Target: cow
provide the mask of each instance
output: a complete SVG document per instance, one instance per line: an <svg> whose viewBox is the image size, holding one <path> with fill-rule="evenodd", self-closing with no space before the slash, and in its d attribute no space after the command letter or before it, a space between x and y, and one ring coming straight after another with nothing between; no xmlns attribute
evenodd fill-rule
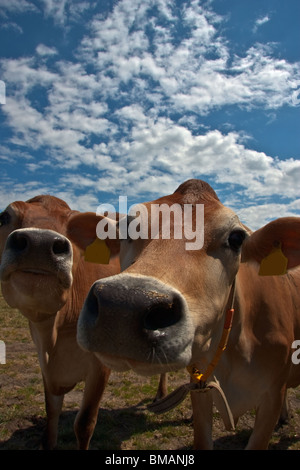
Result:
<svg viewBox="0 0 300 470"><path fill-rule="evenodd" d="M112 259L108 265L99 265L85 262L79 249L66 238L67 220L78 211L72 211L63 200L49 195L40 195L25 202L17 201L9 205L0 215L0 274L2 293L6 301L10 306L18 309L28 320L31 335L37 349L43 379L47 420L46 430L42 442L43 448L50 449L56 447L57 439L58 420L61 412L64 395L74 388L78 382L85 381L85 387L81 406L75 421L74 427L79 449L87 449L96 423L99 403L111 371L106 367L91 353L81 350L76 341L76 329L78 316L84 300L92 283L97 279L118 273L120 270L118 258Z"/></svg>
<svg viewBox="0 0 300 470"><path fill-rule="evenodd" d="M144 220L144 236L118 237L118 223L107 221L107 232L113 234L116 228L116 237L108 236L105 241L112 253L120 253L122 273L93 283L79 317L77 337L79 343L85 350L94 352L107 367L121 371L131 369L146 376L187 367L191 375L191 384L186 386L191 393L194 428L194 449L213 449L213 402L218 408L228 429L236 424L239 417L249 410L256 409L255 423L247 445L247 449L266 449L279 416L287 388L300 385L300 367L291 361L293 341L300 338L300 218L292 217L280 218L253 232L242 223L235 212L222 204L212 187L204 181L191 179L181 184L173 194L137 206L135 215L136 225ZM83 248L95 238L104 219L91 213L83 213L70 218L67 233L72 240ZM163 237L164 219L160 220L157 233L150 237L152 209L154 207L170 207L170 237ZM175 215L171 218L171 208L192 209L192 224L180 237L175 235ZM203 230L203 243L187 248L187 244ZM200 227L196 219L198 207L204 208L204 223ZM277 257L271 270L266 268L266 261L271 255ZM182 227L188 219L183 217Z"/></svg>
<svg viewBox="0 0 300 470"><path fill-rule="evenodd" d="M79 313L90 286L97 279L118 273L120 270L118 258L112 259L109 265L99 265L85 262L79 249L66 238L67 220L78 211L72 211L63 200L49 195L39 195L25 202L17 201L9 205L0 215L0 274L2 293L6 301L10 306L18 309L28 319L31 336L36 346L43 379L47 420L46 428L42 441L43 448L52 449L57 445L58 422L65 394L72 390L78 382L85 381L85 387L81 406L74 423L74 428L79 449L87 449L97 420L99 403L111 372L93 354L82 350L76 342L76 328Z"/></svg>

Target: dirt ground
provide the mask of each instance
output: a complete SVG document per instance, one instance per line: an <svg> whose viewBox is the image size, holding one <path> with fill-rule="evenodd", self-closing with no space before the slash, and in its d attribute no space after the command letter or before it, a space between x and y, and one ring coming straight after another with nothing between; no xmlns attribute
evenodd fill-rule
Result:
<svg viewBox="0 0 300 470"><path fill-rule="evenodd" d="M155 395L158 383L158 377L140 377L131 372L121 373L112 372L111 376L100 407L97 425L91 443L91 449L110 450L183 450L192 449L193 434L190 399L188 398L175 409L158 416L147 411L145 407ZM26 320L15 310L8 308L0 295L0 339L6 342L6 364L0 364L0 450L39 449L45 422L43 387L35 348L31 340ZM274 432L269 446L270 450L300 450L300 388L289 392L291 417L288 423ZM249 412L240 419L235 432L227 432L216 410L214 417L214 441L215 449L243 449L248 441L254 421L254 412ZM60 419L58 449L76 449L76 444L73 429L73 424L82 395L83 386L81 383L65 397L63 412ZM187 381L187 374L183 371L169 374L169 392Z"/></svg>

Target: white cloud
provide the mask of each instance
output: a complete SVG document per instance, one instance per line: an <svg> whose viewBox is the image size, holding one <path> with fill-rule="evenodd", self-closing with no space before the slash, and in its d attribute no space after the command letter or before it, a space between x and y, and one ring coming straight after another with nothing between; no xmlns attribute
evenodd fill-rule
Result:
<svg viewBox="0 0 300 470"><path fill-rule="evenodd" d="M236 213L237 213L241 221L252 230L256 230L271 221L280 217L292 217L299 216L300 201L299 199L288 204L271 203L265 204L259 204L252 205L248 207L240 209L236 209Z"/></svg>
<svg viewBox="0 0 300 470"><path fill-rule="evenodd" d="M143 94L152 103L153 97L150 91L145 95L145 88L138 90L137 80L147 76L155 81L155 90L161 94L173 109L182 112L190 110L205 114L214 108L226 105L259 106L275 109L285 104L295 105L299 103L300 63L292 64L283 59L277 59L273 54L272 47L259 44L253 46L242 56L230 57L230 51L223 38L219 35L215 26L221 20L210 15L195 1L189 6L184 5L180 28L186 28L186 36L179 41L178 25L177 20L168 12L161 11L159 16L150 18L145 15L149 2L125 1L117 4L111 15L104 19L99 17L91 22L91 32L82 42L78 57L94 65L104 86L102 91L109 96L115 95L122 83L128 83L131 79L137 83L132 92ZM162 16L166 25L162 26L160 21ZM147 34L150 27L151 35Z"/></svg>
<svg viewBox="0 0 300 470"><path fill-rule="evenodd" d="M261 106L267 109L276 109L286 104L294 106L299 103L300 71L300 64L291 64L282 59L277 59L271 56L269 48L257 45L250 48L244 57L235 57L232 66L228 67L226 59L212 60L206 60L186 78L178 78L178 88L180 92L171 97L174 103L183 110L194 110L204 114L214 108L229 105L238 105L250 108Z"/></svg>
<svg viewBox="0 0 300 470"><path fill-rule="evenodd" d="M23 34L23 29L16 23L12 21L6 21L6 22L0 25L0 29L5 30L11 30L18 34ZM1 9L0 8L0 16L5 16L3 10L1 14Z"/></svg>
<svg viewBox="0 0 300 470"><path fill-rule="evenodd" d="M265 16L260 17L256 20L253 28L253 32L256 33L259 27L265 24L270 21L270 19L269 15L265 15Z"/></svg>
<svg viewBox="0 0 300 470"><path fill-rule="evenodd" d="M65 17L66 13L65 11L67 3L68 5L68 0L42 0L42 3L44 7L44 11L46 16L50 16L53 17L56 22L59 23L63 24L65 21Z"/></svg>
<svg viewBox="0 0 300 470"><path fill-rule="evenodd" d="M136 181L143 182L144 191L149 192L153 190L152 178L166 173L171 175L171 180L182 181L192 176L213 178L217 185L229 185L238 186L250 201L259 198L270 198L275 195L279 197L292 197L300 193L298 184L300 168L300 161L292 159L284 161L274 159L262 152L247 149L237 133L222 134L219 130L210 131L203 135L193 135L191 131L165 118L160 118L156 122L149 120L140 121L138 125L134 126L129 141L128 137L115 144L118 148L119 156L123 161L128 173L132 172L135 176ZM111 152L117 152L112 147Z"/></svg>
<svg viewBox="0 0 300 470"><path fill-rule="evenodd" d="M164 194L172 193L180 183L189 178L196 177L209 181L217 192L231 189L232 194L228 197L220 196L222 201L237 211L244 223L254 229L276 216L296 215L300 208L299 189L300 161L292 159L282 161L271 157L263 153L247 149L237 133L223 134L217 130L209 131L202 135L195 135L185 127L176 124L167 118L151 119L142 114L142 110L136 107L123 109L123 117L135 120L129 136L111 140L106 144L100 144L92 149L87 149L81 145L77 133L73 134L66 130L57 131L48 129L47 140L54 139L59 150L55 157L62 169L61 176L54 187L49 186L46 191L62 196L76 208L83 210L93 210L101 203L104 194L113 193L111 202L117 204L118 195L127 195L132 202L136 202L141 198L151 199ZM14 185L13 193L4 189L6 185L2 184L4 202L9 192L19 198L30 197L45 190L42 185ZM80 159L89 169L83 173L73 172ZM40 162L40 170L49 166L49 171L53 173L50 162ZM272 203L273 196L284 201L290 198L292 202ZM35 164L29 160L27 165Z"/></svg>
<svg viewBox="0 0 300 470"><path fill-rule="evenodd" d="M0 211L6 208L12 201L26 200L39 194L50 194L50 188L46 185L44 185L36 181L32 181L28 183L17 183L13 180L9 178L4 178L1 184L0 193L0 200L1 202L0 207Z"/></svg>
<svg viewBox="0 0 300 470"><path fill-rule="evenodd" d="M218 30L221 18L195 1L183 3L181 19L177 16L172 3L165 0L124 0L117 2L110 14L94 16L87 26L86 33L75 53L74 60L62 60L59 55L59 44L56 49L41 43L37 45L34 56L2 60L0 65L3 78L10 89L6 105L3 109L12 133L11 143L22 153L28 147L42 155L39 160L28 160L26 168L34 176L37 171L44 171L56 164L62 172L54 188L34 183L23 186L15 184L11 197L31 197L35 191L45 191L63 196L77 208L91 209L104 192L127 195L137 199L171 193L183 180L193 177L208 179L217 191L232 186L243 202L247 199L247 207L243 209L237 198L227 198L242 215L249 218L249 225L254 226L276 212L294 213L300 209L285 199L297 200L299 193L300 162L296 159L280 160L248 148L242 133L228 132L223 134L218 130L207 129L199 124L199 116L228 105L275 110L285 105L294 106L299 105L300 64L277 58L271 45L255 44L242 54L233 56L228 45ZM45 15L52 16L60 26L88 8L94 8L94 3L82 2L72 4L67 0L43 0ZM22 9L29 9L31 3L21 0ZM3 152L0 158L7 159L11 156ZM279 202L270 204L275 194ZM185 33L183 39L179 33L183 29ZM40 98L34 99L36 89ZM265 17L260 19L262 24L267 21ZM181 116L177 120L169 116ZM258 202L260 209L255 211Z"/></svg>
<svg viewBox="0 0 300 470"><path fill-rule="evenodd" d="M27 11L37 11L37 9L35 5L30 1L24 0L0 0L0 16L5 16L10 13L23 13Z"/></svg>
<svg viewBox="0 0 300 470"><path fill-rule="evenodd" d="M57 49L54 47L50 47L43 44L39 44L36 48L36 51L38 55L43 56L50 56L57 55L58 53Z"/></svg>
<svg viewBox="0 0 300 470"><path fill-rule="evenodd" d="M48 194L53 195L63 200L74 210L86 211L87 210L96 210L101 201L94 195L90 193L84 194L75 194L73 184L71 188L66 185L62 188L54 188L50 185L44 184L37 181L32 181L28 183L16 184L15 181L9 179L5 181L4 187L0 188L0 201L1 199L0 211L5 209L12 201L24 201L34 197L37 195Z"/></svg>
<svg viewBox="0 0 300 470"><path fill-rule="evenodd" d="M71 23L78 22L82 20L82 16L85 11L94 9L97 3L92 1L68 0L39 0L45 16L53 19L54 23L58 26L65 27Z"/></svg>
<svg viewBox="0 0 300 470"><path fill-rule="evenodd" d="M0 16L7 17L10 13L19 14L27 12L32 12L39 14L42 10L45 16L49 18L52 18L56 25L59 26L64 27L71 22L78 22L82 20L82 15L85 11L92 10L97 6L97 1L63 0L40 0L36 1L24 0L0 0Z"/></svg>
<svg viewBox="0 0 300 470"><path fill-rule="evenodd" d="M122 108L118 109L115 113L118 117L126 121L126 120L132 123L142 123L146 121L147 121L147 117L145 116L143 108L138 104L134 104L130 106L125 106Z"/></svg>

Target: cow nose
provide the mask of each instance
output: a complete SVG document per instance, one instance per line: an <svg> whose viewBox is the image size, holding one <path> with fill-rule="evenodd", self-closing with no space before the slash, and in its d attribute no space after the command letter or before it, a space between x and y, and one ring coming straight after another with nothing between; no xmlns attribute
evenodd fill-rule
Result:
<svg viewBox="0 0 300 470"><path fill-rule="evenodd" d="M54 258L58 256L69 256L71 253L71 245L68 239L62 235L51 230L31 229L19 229L11 233L8 238L6 244L6 249L10 250L18 255L28 254L34 251L44 250L45 253L50 253Z"/></svg>
<svg viewBox="0 0 300 470"><path fill-rule="evenodd" d="M177 329L184 332L187 321L187 310L185 300L178 291L152 278L144 276L133 276L126 273L97 281L93 285L87 297L78 321L77 338L80 345L87 350L115 356L137 358L146 362L154 360L152 356L154 354L156 360L163 363L168 360L165 354L165 347L161 346L166 343L173 344Z"/></svg>

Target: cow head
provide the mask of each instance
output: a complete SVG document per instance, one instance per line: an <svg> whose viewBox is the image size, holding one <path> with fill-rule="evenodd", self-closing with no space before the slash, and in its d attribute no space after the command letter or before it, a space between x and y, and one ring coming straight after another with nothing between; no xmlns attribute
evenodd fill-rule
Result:
<svg viewBox="0 0 300 470"><path fill-rule="evenodd" d="M0 275L2 292L5 299L10 306L18 308L29 318L33 320L42 319L47 315L56 313L65 303L72 283L72 272L80 256L78 247L74 247L66 237L67 219L74 213L64 201L52 196L38 196L25 202L19 201L10 204L0 215Z"/></svg>
<svg viewBox="0 0 300 470"><path fill-rule="evenodd" d="M274 240L284 241L286 233L283 223L278 223L277 230L268 229L252 234L240 221L237 215L221 203L216 194L208 184L198 180L189 180L181 185L172 195L139 206L138 216L140 224L146 217L148 236L128 238L121 237L117 240L105 240L112 251L120 250L121 265L124 270L121 274L96 282L91 289L81 313L78 324L78 341L83 348L95 352L108 367L120 370L131 368L142 374L153 374L177 369L195 362L205 369L214 354L223 328L224 314L229 302L232 286L238 272L242 256L248 261L260 260L270 252ZM69 236L81 246L88 244L95 236L96 223L103 219L89 213L71 217L68 229ZM178 236L174 214L170 224L170 237L163 238L165 220L153 220L153 205L175 206L182 209L182 237ZM203 231L203 244L193 249L191 234L196 238L199 231ZM204 209L204 223L197 219L197 208L200 204ZM285 243L286 253L293 250L293 242ZM186 206L189 210L190 220L183 214ZM296 231L290 223L291 241ZM151 234L152 225L158 226L158 231Z"/></svg>

